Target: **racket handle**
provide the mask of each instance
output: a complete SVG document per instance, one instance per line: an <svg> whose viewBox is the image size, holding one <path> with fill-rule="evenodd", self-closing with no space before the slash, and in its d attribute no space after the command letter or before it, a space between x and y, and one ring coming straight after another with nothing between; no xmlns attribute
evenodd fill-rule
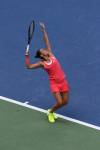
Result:
<svg viewBox="0 0 100 150"><path fill-rule="evenodd" d="M29 45L28 43L26 50L26 55L29 54Z"/></svg>
<svg viewBox="0 0 100 150"><path fill-rule="evenodd" d="M27 67L30 63L30 56L29 55L25 55L25 63Z"/></svg>

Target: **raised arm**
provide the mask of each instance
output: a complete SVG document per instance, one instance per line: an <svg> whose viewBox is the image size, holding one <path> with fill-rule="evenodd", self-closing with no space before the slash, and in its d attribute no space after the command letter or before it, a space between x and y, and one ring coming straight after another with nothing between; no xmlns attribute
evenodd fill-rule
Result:
<svg viewBox="0 0 100 150"><path fill-rule="evenodd" d="M50 51L51 53L51 47L48 37L47 33L45 29L45 25L42 23L40 23L41 30L43 34L43 38L46 46L46 50Z"/></svg>
<svg viewBox="0 0 100 150"><path fill-rule="evenodd" d="M26 54L25 57L25 64L28 70L29 69L34 69L43 67L43 63L40 61L36 63L32 64L30 62L30 58L29 54Z"/></svg>

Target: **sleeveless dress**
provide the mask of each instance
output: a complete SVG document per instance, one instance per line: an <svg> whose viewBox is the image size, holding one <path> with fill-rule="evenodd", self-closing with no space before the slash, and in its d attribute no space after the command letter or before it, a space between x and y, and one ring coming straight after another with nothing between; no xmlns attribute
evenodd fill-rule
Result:
<svg viewBox="0 0 100 150"><path fill-rule="evenodd" d="M54 56L53 54L50 58L50 61L49 62L45 61L43 61L44 65L44 69L48 74L49 79L50 83L51 92L54 92L52 93L57 92L68 92L69 90L69 85L67 80L66 79L65 73L64 72L61 67L61 66L58 61Z"/></svg>

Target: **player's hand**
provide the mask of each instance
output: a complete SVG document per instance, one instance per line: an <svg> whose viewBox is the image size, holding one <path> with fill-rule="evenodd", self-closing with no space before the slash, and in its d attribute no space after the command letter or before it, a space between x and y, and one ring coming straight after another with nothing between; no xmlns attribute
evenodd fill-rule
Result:
<svg viewBox="0 0 100 150"><path fill-rule="evenodd" d="M45 27L44 23L40 22L40 27L42 32L45 31Z"/></svg>

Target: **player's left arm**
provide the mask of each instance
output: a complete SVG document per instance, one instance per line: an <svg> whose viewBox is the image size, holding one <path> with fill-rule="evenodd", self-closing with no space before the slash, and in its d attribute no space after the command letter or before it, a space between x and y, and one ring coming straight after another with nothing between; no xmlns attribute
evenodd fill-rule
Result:
<svg viewBox="0 0 100 150"><path fill-rule="evenodd" d="M47 49L50 53L51 51L51 47L47 33L45 29L45 25L42 23L40 23L41 30L43 34L43 38L46 46L46 51Z"/></svg>

